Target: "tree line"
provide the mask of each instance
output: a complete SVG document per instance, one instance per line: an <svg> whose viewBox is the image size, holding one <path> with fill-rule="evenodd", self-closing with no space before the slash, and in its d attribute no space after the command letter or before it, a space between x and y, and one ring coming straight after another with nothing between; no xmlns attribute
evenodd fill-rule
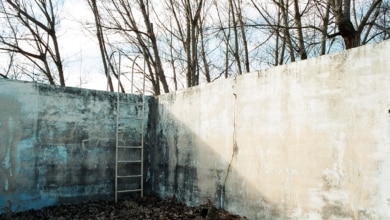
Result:
<svg viewBox="0 0 390 220"><path fill-rule="evenodd" d="M101 63L107 80L109 90L113 92L119 76L118 61L113 58L114 52L120 53L127 61L123 63L123 70L135 67L137 77L145 73L149 92L155 95L214 81L219 78L226 78L256 70L306 59L385 40L390 37L390 0L307 0L303 1L293 0L168 0L154 1L146 0L121 0L109 1L83 0L89 9L93 22L85 23L84 28L95 39L100 50ZM21 76L27 76L32 80L65 87L66 83L58 33L61 11L60 0L5 0L0 3L0 52L8 59L1 63L0 77L9 78L17 78ZM119 82L120 91L125 91L125 85Z"/></svg>

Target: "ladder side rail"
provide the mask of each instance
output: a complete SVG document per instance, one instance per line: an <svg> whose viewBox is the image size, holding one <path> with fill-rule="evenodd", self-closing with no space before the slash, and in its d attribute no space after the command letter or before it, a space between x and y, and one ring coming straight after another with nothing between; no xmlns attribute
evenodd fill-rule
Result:
<svg viewBox="0 0 390 220"><path fill-rule="evenodd" d="M137 117L137 119L141 120L141 143L139 147L131 146L120 146L119 141L119 133L121 132L119 127L121 118L120 111L121 107L120 106L121 104L125 105L129 103L122 103L120 100L120 86L121 64L121 52L119 52L118 78L117 93L117 105L116 128L116 144L115 167L115 203L118 199L118 193L129 192L140 192L143 198L143 190L144 186L143 182L144 172L144 163L143 159L144 155L144 139L145 131L144 133L145 119L145 85L146 73L145 75L146 60L144 59L143 81L142 94L142 99L140 104L135 103L136 105L141 107L141 116ZM119 190L118 185L118 179L127 176L120 176L118 171L119 167L118 164L123 162L127 163L131 163L135 162L140 164L140 175L131 175L127 177L131 177L140 178L140 189L123 189ZM141 150L140 160L134 161L119 161L119 148L131 148L135 149L137 148ZM136 59L141 55L137 55L133 62L132 74L131 79L131 94L133 94L134 83L133 79L134 75L134 67Z"/></svg>
<svg viewBox="0 0 390 220"><path fill-rule="evenodd" d="M144 55L144 59L143 76L143 80L142 99L142 114L141 119L142 117L141 126L141 159L141 181L141 197L143 197L143 193L144 185L143 187L144 171L144 135L145 111L145 72L146 62L145 57Z"/></svg>
<svg viewBox="0 0 390 220"><path fill-rule="evenodd" d="M131 94L133 94L134 80L134 67L137 59L140 55L138 54L133 61L132 67L131 82Z"/></svg>
<svg viewBox="0 0 390 220"><path fill-rule="evenodd" d="M119 126L120 108L120 83L121 67L120 69L121 61L121 55L119 51L119 65L117 77L118 84L117 87L117 106L116 125L116 136L115 163L115 203L117 202L118 198L118 160L119 148L118 150L119 142Z"/></svg>

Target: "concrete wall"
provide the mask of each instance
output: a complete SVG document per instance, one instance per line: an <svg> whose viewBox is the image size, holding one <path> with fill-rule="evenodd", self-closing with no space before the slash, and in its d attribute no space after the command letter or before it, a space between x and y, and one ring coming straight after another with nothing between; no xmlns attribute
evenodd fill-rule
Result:
<svg viewBox="0 0 390 220"><path fill-rule="evenodd" d="M115 137L116 121L116 94L96 91L71 88L64 88L0 79L0 213L10 209L14 211L19 211L70 202L75 203L85 200L105 199L114 200ZM137 136L141 134L140 126L133 121L127 121L127 126L137 128L127 135ZM122 114L137 115L142 111L134 107L121 110ZM141 96L129 95L122 95L121 99L134 102L141 100ZM119 141L130 138L126 136Z"/></svg>
<svg viewBox="0 0 390 220"><path fill-rule="evenodd" d="M316 58L249 74L193 88L186 91L159 96L157 104L157 127L155 132L156 146L151 152L153 191L163 197L175 195L190 205L205 202L208 197L218 206L253 219L390 219L390 110L390 40L380 44L361 47L338 54Z"/></svg>
<svg viewBox="0 0 390 220"><path fill-rule="evenodd" d="M204 203L208 197L217 206L252 219L390 219L390 150L390 61L390 40L377 45L365 46L335 55L325 56L196 87L183 92L169 94L147 99L147 120L145 142L145 193L166 197L174 195L190 205ZM115 155L116 94L72 88L64 88L0 79L0 213L8 209L19 211L67 202L75 203L83 200L100 199L113 199ZM132 132L120 137L120 142L140 135L139 123L131 120L119 124L127 127ZM139 115L139 108L130 107L120 110L122 114ZM139 102L140 96L122 95L123 100Z"/></svg>

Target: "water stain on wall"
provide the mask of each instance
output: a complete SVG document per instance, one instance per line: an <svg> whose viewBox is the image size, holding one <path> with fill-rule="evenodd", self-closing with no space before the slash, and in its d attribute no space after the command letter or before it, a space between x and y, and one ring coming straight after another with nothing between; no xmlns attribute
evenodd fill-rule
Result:
<svg viewBox="0 0 390 220"><path fill-rule="evenodd" d="M22 136L21 123L22 114L21 113L21 105L15 100L5 96L0 96L0 102L3 107L0 114L0 131L1 135L0 142L0 159L1 163L0 170L0 191L5 194L12 193L15 189L16 162L17 150L17 146Z"/></svg>

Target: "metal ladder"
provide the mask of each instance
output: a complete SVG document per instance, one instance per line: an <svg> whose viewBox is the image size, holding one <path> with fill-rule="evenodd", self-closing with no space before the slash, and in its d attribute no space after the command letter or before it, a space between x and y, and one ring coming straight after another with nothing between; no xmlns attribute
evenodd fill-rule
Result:
<svg viewBox="0 0 390 220"><path fill-rule="evenodd" d="M136 97L129 100L129 97L122 95L122 97L120 92L121 60L121 55L119 52L119 61L117 98L116 102L117 106L116 135L116 145L115 168L115 202L118 202L118 194L123 194L127 193L129 194L139 192L142 198L143 196L143 162L144 132L145 88L145 72L143 75L143 88L141 102L138 97ZM131 87L131 92L133 95L133 86L134 64L138 56L133 60Z"/></svg>

